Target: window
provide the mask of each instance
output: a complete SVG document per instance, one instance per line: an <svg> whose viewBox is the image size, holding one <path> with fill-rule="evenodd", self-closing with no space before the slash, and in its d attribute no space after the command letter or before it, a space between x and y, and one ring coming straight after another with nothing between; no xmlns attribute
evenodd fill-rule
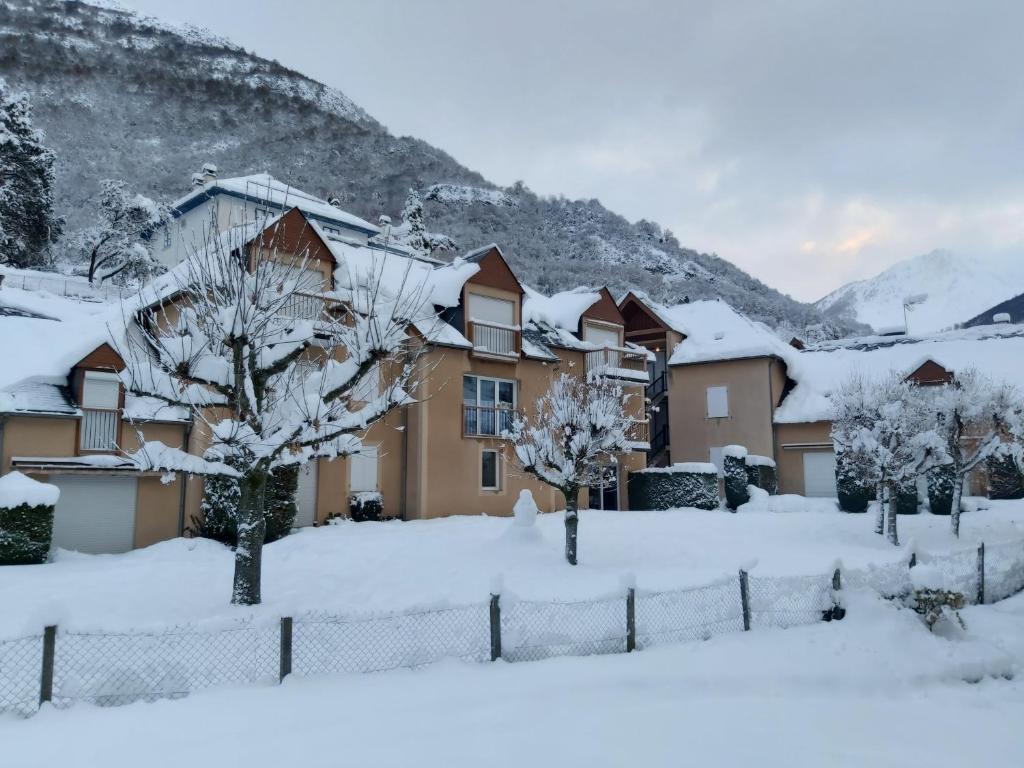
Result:
<svg viewBox="0 0 1024 768"><path fill-rule="evenodd" d="M379 490L378 479L378 467L379 463L378 448L374 446L364 446L361 453L353 454L348 457L350 470L349 487L350 493L371 492Z"/></svg>
<svg viewBox="0 0 1024 768"><path fill-rule="evenodd" d="M584 341L590 342L600 347L616 347L620 346L620 331L618 327L601 325L586 322L584 326Z"/></svg>
<svg viewBox="0 0 1024 768"><path fill-rule="evenodd" d="M509 380L467 375L463 378L464 434L471 435L499 436L512 428L512 419L516 404L516 381Z"/></svg>
<svg viewBox="0 0 1024 768"><path fill-rule="evenodd" d="M491 449L484 449L481 454L481 488L484 490L497 490L500 488L499 467L499 451Z"/></svg>
<svg viewBox="0 0 1024 768"><path fill-rule="evenodd" d="M515 307L514 302L502 299L470 293L467 297L468 320L511 326L515 324Z"/></svg>
<svg viewBox="0 0 1024 768"><path fill-rule="evenodd" d="M115 372L86 371L83 378L81 404L83 414L80 426L80 449L88 451L111 451L116 449L119 417L118 410L120 403L120 380Z"/></svg>
<svg viewBox="0 0 1024 768"><path fill-rule="evenodd" d="M724 386L716 386L714 387L708 387L706 391L707 409L707 418L724 418L729 416L728 397L728 387Z"/></svg>
<svg viewBox="0 0 1024 768"><path fill-rule="evenodd" d="M163 227L163 241L165 249L171 246L171 223L165 223Z"/></svg>

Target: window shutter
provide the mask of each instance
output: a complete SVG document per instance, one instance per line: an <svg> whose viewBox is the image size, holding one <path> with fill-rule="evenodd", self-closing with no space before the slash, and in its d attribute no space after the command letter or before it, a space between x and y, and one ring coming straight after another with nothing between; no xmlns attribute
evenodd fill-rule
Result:
<svg viewBox="0 0 1024 768"><path fill-rule="evenodd" d="M120 382L116 375L87 371L83 381L82 407L93 409L117 409L119 405L120 387Z"/></svg>
<svg viewBox="0 0 1024 768"><path fill-rule="evenodd" d="M707 416L710 418L719 418L728 417L729 413L728 400L728 388L724 386L708 387L706 391L707 405Z"/></svg>

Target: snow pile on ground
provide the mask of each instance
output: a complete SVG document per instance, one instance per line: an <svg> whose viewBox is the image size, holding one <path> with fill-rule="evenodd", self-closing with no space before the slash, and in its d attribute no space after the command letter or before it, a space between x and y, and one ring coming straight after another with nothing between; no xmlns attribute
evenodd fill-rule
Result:
<svg viewBox="0 0 1024 768"><path fill-rule="evenodd" d="M751 513L835 513L840 512L836 498L818 498L808 497L792 494L769 495L767 491L749 484L747 488L750 499L747 503L739 506L737 510L738 514Z"/></svg>
<svg viewBox="0 0 1024 768"><path fill-rule="evenodd" d="M335 613L402 610L414 607L477 603L487 599L494 576L502 573L507 589L525 600L582 600L621 594L622 573L635 572L638 590L675 590L733 577L741 563L758 560L754 576L831 574L837 558L847 570L874 564L904 573L908 550L894 548L873 532L871 515L827 514L803 511L774 515L684 509L659 512L580 511L580 565L571 568L564 562L564 524L562 514L540 514L535 522L536 541L527 545L506 538L511 519L465 516L422 521L350 522L300 531L264 548L264 604L254 613L272 618L314 610ZM205 539L177 539L119 555L85 555L59 550L50 565L0 567L0 638L38 632L44 621L53 620L67 628L106 630L164 628L171 625L237 619L250 611L229 606L233 561L231 549ZM948 518L923 514L901 518L901 534L922 553L971 552L982 539L988 544L1024 539L1024 502L994 501L990 510L964 514L961 541L951 538Z"/></svg>
<svg viewBox="0 0 1024 768"><path fill-rule="evenodd" d="M4 475L0 476L0 508L13 508L21 505L36 506L55 506L60 494L59 488L53 485L37 481L17 471L11 471Z"/></svg>
<svg viewBox="0 0 1024 768"><path fill-rule="evenodd" d="M525 765L656 766L700 765L742 768L904 766L1016 766L1024 764L1024 743L1017 728L1024 714L1024 683L1006 678L1020 671L1024 656L1024 597L964 611L967 629L962 639L950 640L929 633L914 613L869 596L850 594L846 620L794 629L752 631L628 654L556 659L529 664L445 662L416 670L286 680L282 686L213 689L178 700L105 709L82 705L61 712L48 706L32 719L0 718L0 738L8 761L21 767L100 763L109 768L137 765L141 754L151 768L176 767L201 757L206 765L274 766L297 761L311 768L337 766L340 743L348 761L376 766L487 766L518 768ZM287 734L287 738L252 738L252 733Z"/></svg>

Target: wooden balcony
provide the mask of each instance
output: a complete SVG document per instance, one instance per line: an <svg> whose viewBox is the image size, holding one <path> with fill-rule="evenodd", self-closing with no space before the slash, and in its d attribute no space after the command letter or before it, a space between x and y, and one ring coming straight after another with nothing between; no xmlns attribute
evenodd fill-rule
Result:
<svg viewBox="0 0 1024 768"><path fill-rule="evenodd" d="M473 347L473 355L482 358L514 362L518 360L521 352L521 331L516 327L482 321L472 320L468 322L469 340Z"/></svg>
<svg viewBox="0 0 1024 768"><path fill-rule="evenodd" d="M494 437L506 439L505 434L511 431L513 422L519 412L506 407L476 406L463 404L463 437Z"/></svg>
<svg viewBox="0 0 1024 768"><path fill-rule="evenodd" d="M628 383L645 384L649 383L649 377L646 353L622 347L609 347L591 351L586 353L586 369L588 374L593 373L608 378Z"/></svg>
<svg viewBox="0 0 1024 768"><path fill-rule="evenodd" d="M120 411L111 409L82 409L82 417L80 425L80 450L85 451L92 451L109 452L117 449L118 428L120 419Z"/></svg>
<svg viewBox="0 0 1024 768"><path fill-rule="evenodd" d="M626 436L628 441L635 450L648 450L650 447L650 422L647 420L633 420L627 429Z"/></svg>

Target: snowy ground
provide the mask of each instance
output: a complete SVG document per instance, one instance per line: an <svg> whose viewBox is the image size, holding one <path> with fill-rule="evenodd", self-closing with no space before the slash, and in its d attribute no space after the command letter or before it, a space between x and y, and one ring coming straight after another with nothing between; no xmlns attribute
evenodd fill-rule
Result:
<svg viewBox="0 0 1024 768"><path fill-rule="evenodd" d="M583 511L580 528L580 566L571 569L562 558L564 529L559 515L540 515L534 537L513 534L509 518L468 517L409 522L351 523L301 531L264 549L263 605L256 612L273 617L314 609L336 613L374 611L485 600L499 576L505 592L529 599L578 599L623 593L623 578L632 574L641 590L662 590L696 585L735 574L738 567L756 561L754 575L804 575L829 573L839 558L847 568L897 561L908 556L873 533L870 515L846 515L819 505L819 512L729 514L721 511L615 512ZM205 540L178 539L121 555L84 555L61 551L53 564L0 568L0 638L38 633L47 622L78 630L158 629L178 624L237 617L252 610L228 606L233 554L224 546ZM961 541L951 538L948 518L925 514L899 518L903 541L929 553L974 549L978 540L992 542L1024 539L1024 502L992 502L992 508L963 515Z"/></svg>
<svg viewBox="0 0 1024 768"><path fill-rule="evenodd" d="M464 766L759 766L901 767L1018 766L1024 764L1024 743L1018 726L1024 716L1024 685L1018 678L1024 658L1024 596L964 611L968 631L953 639L929 634L914 614L865 594L849 595L850 614L842 622L783 630L762 630L627 655L557 659L527 664L464 664L448 662L413 671L286 680L284 686L210 690L180 700L105 709L82 705L61 712L48 707L29 720L0 716L0 737L6 763L24 768L55 765L176 766L187 764L260 767L281 765Z"/></svg>

